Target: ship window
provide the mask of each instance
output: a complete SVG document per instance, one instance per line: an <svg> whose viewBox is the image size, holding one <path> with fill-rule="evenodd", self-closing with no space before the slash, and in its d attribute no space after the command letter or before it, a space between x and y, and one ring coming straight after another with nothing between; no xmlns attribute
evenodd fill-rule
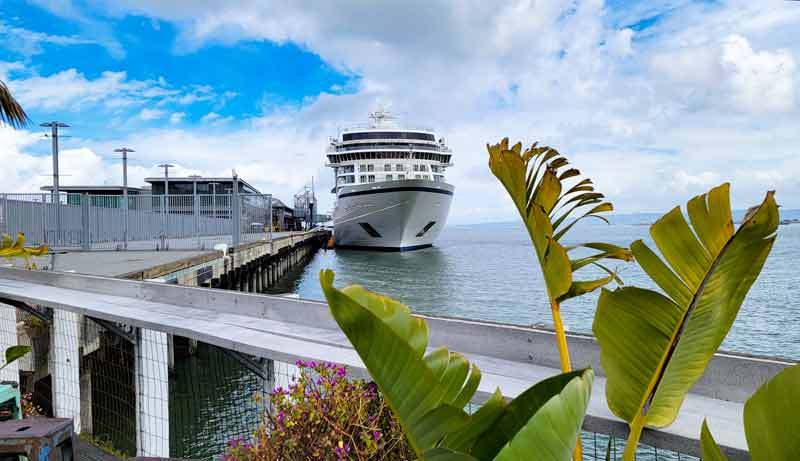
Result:
<svg viewBox="0 0 800 461"><path fill-rule="evenodd" d="M365 175L361 175L360 178L360 182L362 183L366 183L367 181L367 176Z"/></svg>
<svg viewBox="0 0 800 461"><path fill-rule="evenodd" d="M427 165L423 165L425 164L421 165L420 166L419 171L423 171L424 172L428 171Z"/></svg>
<svg viewBox="0 0 800 461"><path fill-rule="evenodd" d="M430 176L428 175L423 175L423 179L428 180L430 179Z"/></svg>
<svg viewBox="0 0 800 461"><path fill-rule="evenodd" d="M402 174L401 174L399 175L398 176L398 180L405 180L406 178L406 176Z"/></svg>
<svg viewBox="0 0 800 461"><path fill-rule="evenodd" d="M366 171L367 166L364 164L360 164L359 167L359 172L366 172L367 170Z"/></svg>
<svg viewBox="0 0 800 461"><path fill-rule="evenodd" d="M434 181L437 182L442 182L444 181L444 177L440 175L434 175Z"/></svg>
<svg viewBox="0 0 800 461"><path fill-rule="evenodd" d="M385 180L388 181L392 181L393 179L393 175L389 174L387 175L385 175Z"/></svg>
<svg viewBox="0 0 800 461"><path fill-rule="evenodd" d="M370 183L374 183L375 181L375 175L369 175L368 178L368 182Z"/></svg>
<svg viewBox="0 0 800 461"><path fill-rule="evenodd" d="M392 167L391 164L385 164L384 167L384 171L392 171Z"/></svg>
<svg viewBox="0 0 800 461"><path fill-rule="evenodd" d="M416 171L414 172L420 171L420 165L416 164L414 164L413 167L413 171Z"/></svg>
<svg viewBox="0 0 800 461"><path fill-rule="evenodd" d="M430 222L424 226L420 232L416 234L416 237L421 237L431 229L436 223L435 221Z"/></svg>
<svg viewBox="0 0 800 461"><path fill-rule="evenodd" d="M415 179L421 179L421 175L417 174L416 176L415 174Z"/></svg>
<svg viewBox="0 0 800 461"><path fill-rule="evenodd" d="M373 227L368 223L362 222L358 224L372 237L375 238L380 238L381 234Z"/></svg>
<svg viewBox="0 0 800 461"><path fill-rule="evenodd" d="M379 139L413 139L429 141L435 141L435 135L423 133L397 132L368 132L364 133L354 133L344 134L342 140L345 141Z"/></svg>
<svg viewBox="0 0 800 461"><path fill-rule="evenodd" d="M403 164L396 164L395 167L396 167L396 171L404 171L405 169Z"/></svg>
<svg viewBox="0 0 800 461"><path fill-rule="evenodd" d="M371 172L375 171L374 164L368 164L367 167L367 171L370 172Z"/></svg>

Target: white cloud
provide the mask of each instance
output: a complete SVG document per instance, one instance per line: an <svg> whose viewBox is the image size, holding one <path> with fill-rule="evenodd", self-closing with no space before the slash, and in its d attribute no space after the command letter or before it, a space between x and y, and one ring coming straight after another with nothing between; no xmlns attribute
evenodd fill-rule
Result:
<svg viewBox="0 0 800 461"><path fill-rule="evenodd" d="M205 2L145 1L108 4L112 15L138 14L174 23L181 36L175 48L186 53L210 43L233 45L241 39L296 43L343 72L359 75L353 93L312 95L300 104L278 105L265 97L264 115L244 118L235 123L212 104L198 126L146 131L112 143L131 144L146 167L167 160L203 174L228 174L233 167L256 186L286 199L314 174L321 191L331 187L330 173L324 166L325 139L346 122L360 122L380 102L388 102L409 122L435 126L453 147L455 166L447 174L457 188L452 222L514 218L514 213L505 194L486 168L485 144L506 136L530 142L539 139L560 149L624 211L663 211L718 182L733 180L734 206L745 207L760 199L766 189L777 188L780 202L789 207L800 207L800 167L795 54L800 40L800 14L791 2L752 3L738 0L712 7L678 2L665 7L663 2L612 12L598 0L565 3L560 1L387 3L323 2L311 9L292 1L233 3L212 0ZM181 104L211 102L206 86L176 89L155 81L135 91L110 89L102 104L121 106L148 91L179 90L176 94L160 95L158 110L176 111L169 118L183 120ZM669 10L651 29L636 32L623 26ZM85 141L94 152L107 152L112 142ZM94 98L90 90L72 100L79 106ZM321 193L323 209L331 205L331 195ZM123 77L116 85L133 83Z"/></svg>
<svg viewBox="0 0 800 461"><path fill-rule="evenodd" d="M236 95L228 90L219 95L212 87L193 85L181 88L172 86L162 76L156 79L142 80L130 79L125 71L113 72L109 71L103 72L96 78L88 78L76 68L72 68L47 75L39 75L30 68L19 62L0 62L0 78L6 81L16 97L28 110L77 112L91 108L101 108L115 114L118 118L137 114L129 109L146 105L155 105L159 108L143 107L137 117L141 120L148 121L163 117L167 112L164 107L177 105L188 106L197 103L204 103L218 109Z"/></svg>
<svg viewBox="0 0 800 461"><path fill-rule="evenodd" d="M746 38L738 35L731 35L723 42L721 63L728 80L734 104L742 110L758 113L779 111L784 112L795 109L795 61L790 51L783 50L755 52Z"/></svg>
<svg viewBox="0 0 800 461"><path fill-rule="evenodd" d="M169 120L171 124L177 124L184 120L186 113L182 112L175 112L170 115L170 119Z"/></svg>
<svg viewBox="0 0 800 461"><path fill-rule="evenodd" d="M158 119L163 118L166 114L164 110L144 108L140 112L138 117L144 121L149 121Z"/></svg>
<svg viewBox="0 0 800 461"><path fill-rule="evenodd" d="M77 36L54 35L33 31L19 27L16 27L0 20L0 46L29 57L43 52L43 45L48 44L60 46L70 46L77 45L98 44L95 41Z"/></svg>
<svg viewBox="0 0 800 461"><path fill-rule="evenodd" d="M200 120L204 123L209 123L214 121L220 119L220 115L214 112L210 112L203 116Z"/></svg>

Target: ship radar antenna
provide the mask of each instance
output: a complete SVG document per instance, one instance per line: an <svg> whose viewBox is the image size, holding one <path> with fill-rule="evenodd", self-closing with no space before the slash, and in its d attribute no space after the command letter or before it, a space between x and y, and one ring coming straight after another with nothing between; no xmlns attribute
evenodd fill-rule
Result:
<svg viewBox="0 0 800 461"><path fill-rule="evenodd" d="M379 128L377 127L387 126L391 125L397 118L384 106L380 104L376 110L370 113L369 117L372 122L373 127Z"/></svg>

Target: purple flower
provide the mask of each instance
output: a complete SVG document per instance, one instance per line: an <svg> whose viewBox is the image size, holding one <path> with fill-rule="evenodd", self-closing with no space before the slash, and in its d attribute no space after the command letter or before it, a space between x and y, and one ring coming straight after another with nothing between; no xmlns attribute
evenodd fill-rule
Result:
<svg viewBox="0 0 800 461"><path fill-rule="evenodd" d="M381 433L378 431L374 431L373 434L373 438L376 442L377 441L381 438Z"/></svg>

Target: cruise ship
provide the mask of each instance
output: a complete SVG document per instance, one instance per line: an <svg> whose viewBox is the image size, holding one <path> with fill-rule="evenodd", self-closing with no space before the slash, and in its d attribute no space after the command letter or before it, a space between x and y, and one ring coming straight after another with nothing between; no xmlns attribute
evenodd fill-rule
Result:
<svg viewBox="0 0 800 461"><path fill-rule="evenodd" d="M334 225L334 240L337 247L392 251L405 251L431 247L445 225L455 187L445 181L445 170L451 166L452 153L442 138L438 138L433 130L400 126L396 118L384 110L370 114L370 123L341 130L338 136L331 139L327 152L328 166L334 170L336 203L333 215Z"/></svg>

